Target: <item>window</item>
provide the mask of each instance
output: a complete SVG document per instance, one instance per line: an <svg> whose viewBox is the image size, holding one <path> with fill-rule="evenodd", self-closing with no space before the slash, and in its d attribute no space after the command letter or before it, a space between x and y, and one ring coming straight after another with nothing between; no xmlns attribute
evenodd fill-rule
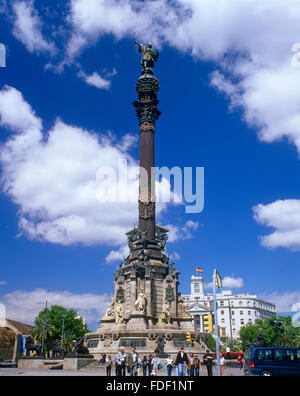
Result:
<svg viewBox="0 0 300 396"><path fill-rule="evenodd" d="M241 319L240 323L242 324L240 325L244 325L244 319Z"/></svg>
<svg viewBox="0 0 300 396"><path fill-rule="evenodd" d="M241 301L239 301L239 305L242 305L244 303Z"/></svg>
<svg viewBox="0 0 300 396"><path fill-rule="evenodd" d="M248 311L248 315L250 316L251 315L251 311Z"/></svg>
<svg viewBox="0 0 300 396"><path fill-rule="evenodd" d="M232 325L235 325L235 319L232 319ZM300 358L299 357L299 359L300 359Z"/></svg>
<svg viewBox="0 0 300 396"><path fill-rule="evenodd" d="M220 305L223 306L224 306L224 301L220 301Z"/></svg>
<svg viewBox="0 0 300 396"><path fill-rule="evenodd" d="M236 314L235 313L235 311L232 311L232 315Z"/></svg>
<svg viewBox="0 0 300 396"><path fill-rule="evenodd" d="M272 350L257 350L255 356L256 359L259 360L273 360L273 355Z"/></svg>
<svg viewBox="0 0 300 396"><path fill-rule="evenodd" d="M274 353L274 359L276 360L287 361L294 360L294 354L293 350L275 350Z"/></svg>
<svg viewBox="0 0 300 396"><path fill-rule="evenodd" d="M223 317L221 320L221 323L225 323L225 319Z"/></svg>
<svg viewBox="0 0 300 396"><path fill-rule="evenodd" d="M243 315L243 311L240 311L240 315Z"/></svg>
<svg viewBox="0 0 300 396"><path fill-rule="evenodd" d="M224 310L221 310L221 315L224 315Z"/></svg>

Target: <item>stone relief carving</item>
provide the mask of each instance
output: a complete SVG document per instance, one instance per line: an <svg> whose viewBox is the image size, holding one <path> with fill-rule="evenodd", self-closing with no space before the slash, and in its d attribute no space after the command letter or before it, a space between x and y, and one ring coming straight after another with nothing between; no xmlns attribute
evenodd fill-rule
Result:
<svg viewBox="0 0 300 396"><path fill-rule="evenodd" d="M158 322L161 326L164 323L169 324L171 323L170 310L170 306L168 302L167 301L163 303L162 312L159 318Z"/></svg>
<svg viewBox="0 0 300 396"><path fill-rule="evenodd" d="M122 305L119 301L115 306L114 310L115 316L115 322L117 325L124 324L125 319L124 316L124 310Z"/></svg>
<svg viewBox="0 0 300 396"><path fill-rule="evenodd" d="M136 311L140 312L141 313L145 313L147 300L145 295L142 290L140 290L136 301L135 303L135 307Z"/></svg>

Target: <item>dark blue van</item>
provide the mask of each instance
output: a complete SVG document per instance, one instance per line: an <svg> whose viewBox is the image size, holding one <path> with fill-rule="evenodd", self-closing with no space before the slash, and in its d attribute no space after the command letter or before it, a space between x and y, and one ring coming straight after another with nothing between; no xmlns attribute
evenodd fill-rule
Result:
<svg viewBox="0 0 300 396"><path fill-rule="evenodd" d="M245 375L272 376L300 376L300 348L269 347L255 347L245 352L245 362L244 369Z"/></svg>

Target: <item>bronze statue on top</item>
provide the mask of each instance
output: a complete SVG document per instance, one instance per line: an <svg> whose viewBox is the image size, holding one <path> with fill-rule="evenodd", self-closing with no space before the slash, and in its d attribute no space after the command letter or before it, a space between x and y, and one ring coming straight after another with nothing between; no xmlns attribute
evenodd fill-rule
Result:
<svg viewBox="0 0 300 396"><path fill-rule="evenodd" d="M159 57L159 53L158 51L154 52L151 41L150 43L149 41L147 46L146 46L142 44L135 40L134 42L138 45L139 49L139 52L142 53L141 65L145 68L143 69L149 68L153 68Z"/></svg>

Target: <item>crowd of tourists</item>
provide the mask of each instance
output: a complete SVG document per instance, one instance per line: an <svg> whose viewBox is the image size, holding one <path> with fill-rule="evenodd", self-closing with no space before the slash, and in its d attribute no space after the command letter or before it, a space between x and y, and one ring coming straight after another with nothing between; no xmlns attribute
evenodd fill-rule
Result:
<svg viewBox="0 0 300 396"><path fill-rule="evenodd" d="M208 377L213 375L213 367L216 363L215 355L210 353L207 349L201 364L201 362L197 354L191 353L187 354L183 347L178 353L176 359L173 359L170 354L166 359L162 359L155 353L153 354L140 356L134 347L130 352L126 352L124 347L120 347L118 352L112 359L111 355L107 355L103 354L99 364L105 365L106 369L106 376L112 376L112 370L115 370L115 376L124 376L128 375L133 376L158 376L165 367L168 376L176 375L179 376L199 376L203 366L206 367ZM220 355L221 375L224 376L226 365L225 358ZM241 366L240 362L239 360L239 366Z"/></svg>

